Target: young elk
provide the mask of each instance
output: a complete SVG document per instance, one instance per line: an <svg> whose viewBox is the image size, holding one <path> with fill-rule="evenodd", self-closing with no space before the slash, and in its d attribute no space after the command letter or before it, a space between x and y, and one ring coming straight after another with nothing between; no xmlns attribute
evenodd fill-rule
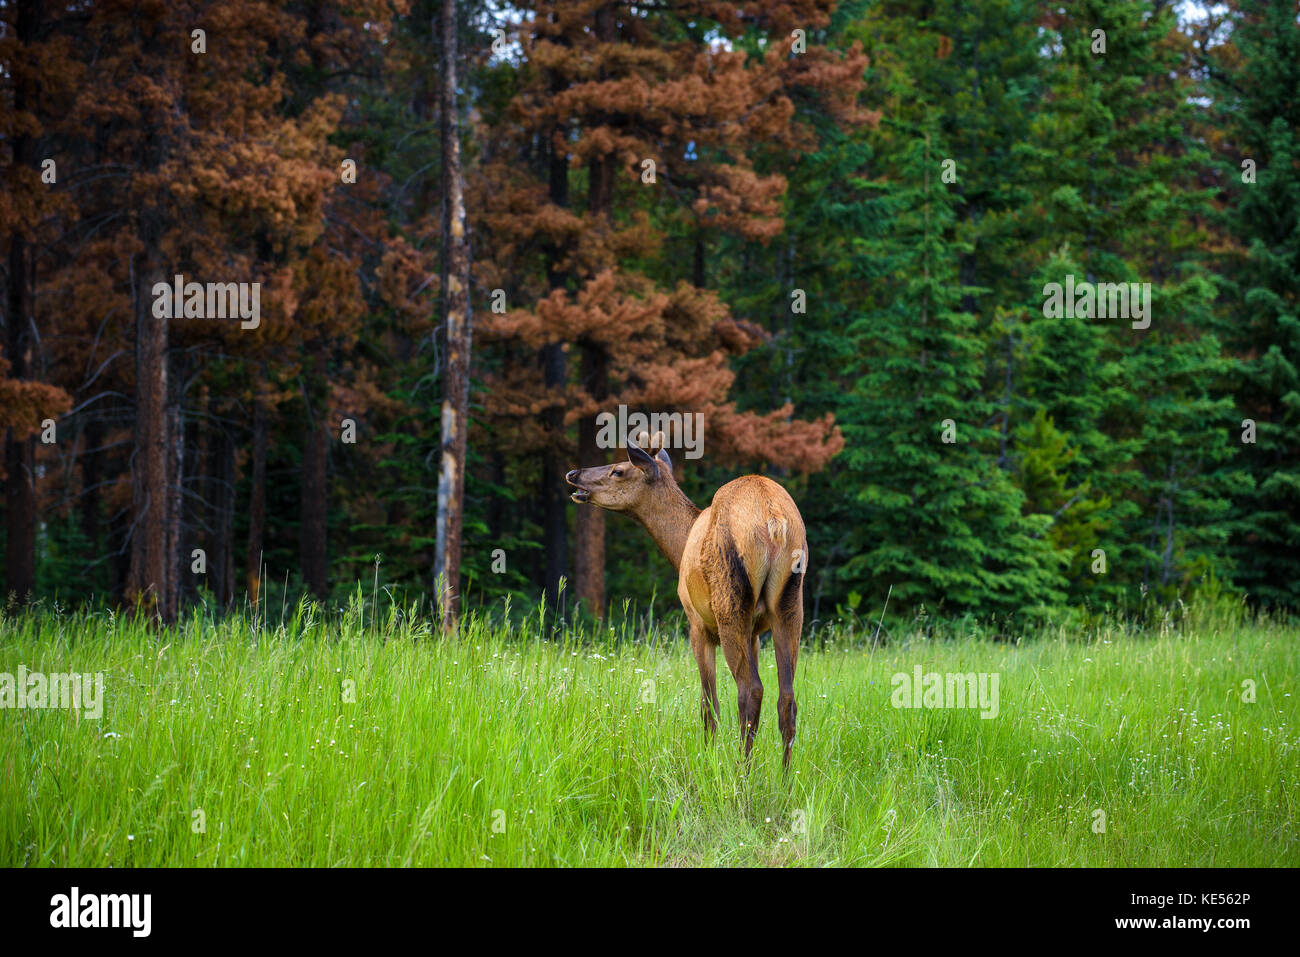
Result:
<svg viewBox="0 0 1300 957"><path fill-rule="evenodd" d="M789 766L797 713L793 687L803 620L802 586L808 553L804 523L793 500L779 484L765 477L750 474L725 484L702 512L677 486L661 432L650 443L643 431L638 444L628 441L628 461L567 472L572 501L628 514L644 527L678 572L678 594L689 621L691 643L702 684L701 711L707 734L717 729L716 650L720 643L738 690L738 710L746 757L750 755L764 697L758 669L759 634L771 630L779 682L778 721L784 744L784 765Z"/></svg>

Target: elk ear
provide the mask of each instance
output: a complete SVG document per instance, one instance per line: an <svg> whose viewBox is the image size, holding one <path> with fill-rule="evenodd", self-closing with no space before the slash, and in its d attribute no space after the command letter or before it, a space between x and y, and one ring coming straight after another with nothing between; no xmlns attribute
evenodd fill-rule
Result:
<svg viewBox="0 0 1300 957"><path fill-rule="evenodd" d="M668 470L669 474L672 474L673 469L671 460L667 452L666 448L661 448L655 457L656 461L662 465Z"/></svg>
<svg viewBox="0 0 1300 957"><path fill-rule="evenodd" d="M628 441L629 462L642 470L650 480L658 479L658 466L656 459L643 450L635 441Z"/></svg>

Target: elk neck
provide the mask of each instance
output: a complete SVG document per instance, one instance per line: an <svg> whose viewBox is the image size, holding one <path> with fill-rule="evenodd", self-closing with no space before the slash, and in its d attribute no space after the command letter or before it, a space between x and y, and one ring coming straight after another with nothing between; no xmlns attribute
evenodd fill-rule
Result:
<svg viewBox="0 0 1300 957"><path fill-rule="evenodd" d="M657 484L653 494L642 508L630 513L647 531L671 563L675 572L679 572L687 538L694 523L701 512L671 479Z"/></svg>

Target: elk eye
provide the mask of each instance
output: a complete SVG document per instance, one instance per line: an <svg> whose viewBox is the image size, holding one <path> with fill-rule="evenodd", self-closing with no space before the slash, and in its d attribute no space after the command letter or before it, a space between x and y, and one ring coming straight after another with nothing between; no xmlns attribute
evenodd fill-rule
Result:
<svg viewBox="0 0 1300 957"><path fill-rule="evenodd" d="M620 477L623 475L623 471L621 469L617 469L612 472L613 477Z"/></svg>

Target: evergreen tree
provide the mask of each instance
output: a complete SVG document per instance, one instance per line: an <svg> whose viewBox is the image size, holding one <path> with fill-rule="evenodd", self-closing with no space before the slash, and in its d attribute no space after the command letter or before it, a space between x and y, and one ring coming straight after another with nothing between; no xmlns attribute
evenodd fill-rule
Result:
<svg viewBox="0 0 1300 957"><path fill-rule="evenodd" d="M1300 81L1300 37L1293 4L1242 0L1233 16L1231 42L1211 60L1213 86L1225 135L1227 207L1224 218L1236 244L1227 257L1227 274L1233 284L1226 302L1230 348L1240 357L1239 371L1231 383L1236 409L1226 432L1237 461L1247 468L1251 479L1239 483L1233 496L1232 549L1236 564L1232 580L1266 605L1300 607Z"/></svg>
<svg viewBox="0 0 1300 957"><path fill-rule="evenodd" d="M1062 599L1061 562L1042 535L1047 522L1022 514L1023 495L991 454L998 442L993 404L980 393L983 365L974 316L962 308L963 299L983 291L960 283L961 262L970 247L953 237L957 229L956 195L941 178L941 159L951 155L939 133L937 116L926 116L909 140L902 130L892 130L902 149L898 167L902 184L891 188L891 230L882 237L861 240L857 255L889 263L873 309L849 327L858 349L857 382L842 421L848 443L843 465L857 492L858 512L841 577L883 602L890 587L896 612L914 612L923 604L942 614L1012 614L1032 611Z"/></svg>

